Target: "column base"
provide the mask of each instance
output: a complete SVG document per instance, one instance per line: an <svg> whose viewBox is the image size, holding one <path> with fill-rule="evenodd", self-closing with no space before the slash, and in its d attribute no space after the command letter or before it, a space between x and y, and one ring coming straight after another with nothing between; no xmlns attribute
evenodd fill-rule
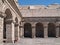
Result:
<svg viewBox="0 0 60 45"><path fill-rule="evenodd" d="M14 40L9 40L7 41L5 42L7 43L14 43Z"/></svg>

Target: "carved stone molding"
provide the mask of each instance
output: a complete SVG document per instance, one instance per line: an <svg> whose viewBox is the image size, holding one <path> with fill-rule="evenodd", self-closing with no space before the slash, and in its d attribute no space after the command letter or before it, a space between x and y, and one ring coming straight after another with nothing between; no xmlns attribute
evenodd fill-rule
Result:
<svg viewBox="0 0 60 45"><path fill-rule="evenodd" d="M6 18L6 14L2 12L0 12L0 17L4 18L5 16Z"/></svg>

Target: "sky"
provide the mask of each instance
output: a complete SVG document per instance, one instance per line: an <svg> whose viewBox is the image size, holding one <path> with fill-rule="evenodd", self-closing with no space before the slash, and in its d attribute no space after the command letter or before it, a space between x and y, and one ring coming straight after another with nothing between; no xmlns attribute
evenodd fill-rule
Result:
<svg viewBox="0 0 60 45"><path fill-rule="evenodd" d="M60 5L60 0L18 0L18 3L21 5L44 5L48 6L50 4L59 3Z"/></svg>

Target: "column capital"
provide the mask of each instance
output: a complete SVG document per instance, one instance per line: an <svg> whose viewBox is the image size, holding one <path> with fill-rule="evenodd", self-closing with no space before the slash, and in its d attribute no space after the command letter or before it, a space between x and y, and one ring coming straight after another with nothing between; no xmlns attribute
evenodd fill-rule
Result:
<svg viewBox="0 0 60 45"><path fill-rule="evenodd" d="M6 19L5 21L6 23L10 23L14 21L11 19Z"/></svg>
<svg viewBox="0 0 60 45"><path fill-rule="evenodd" d="M46 22L42 24L45 26L43 27L48 27L48 23Z"/></svg>
<svg viewBox="0 0 60 45"><path fill-rule="evenodd" d="M31 23L33 29L34 27L35 29L36 23Z"/></svg>
<svg viewBox="0 0 60 45"><path fill-rule="evenodd" d="M56 22L56 27L59 27L60 23L60 22Z"/></svg>
<svg viewBox="0 0 60 45"><path fill-rule="evenodd" d="M15 23L15 26L20 26L19 23Z"/></svg>
<svg viewBox="0 0 60 45"><path fill-rule="evenodd" d="M15 23L13 19L7 19L4 21L8 24L13 23L15 24Z"/></svg>
<svg viewBox="0 0 60 45"><path fill-rule="evenodd" d="M35 25L32 25L32 28L35 28Z"/></svg>

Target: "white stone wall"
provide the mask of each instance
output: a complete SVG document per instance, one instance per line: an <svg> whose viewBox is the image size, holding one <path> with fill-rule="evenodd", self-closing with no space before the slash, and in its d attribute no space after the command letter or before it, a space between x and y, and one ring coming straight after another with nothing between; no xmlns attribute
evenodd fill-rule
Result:
<svg viewBox="0 0 60 45"><path fill-rule="evenodd" d="M41 5L37 5L25 6L20 6L20 11L23 17L60 17L60 4L52 4L47 6ZM29 7L30 7L30 8L29 9Z"/></svg>
<svg viewBox="0 0 60 45"><path fill-rule="evenodd" d="M3 41L3 18L0 17L0 43L4 42Z"/></svg>
<svg viewBox="0 0 60 45"><path fill-rule="evenodd" d="M18 18L18 22L20 24L21 18L20 15L16 12L16 10L14 10L14 8L9 3L7 0L4 0L5 2L3 3L2 0L0 0L0 10L1 12L5 13L6 9L9 9L11 11L11 14L12 14L12 23L11 24L6 24L6 29L7 31L6 31L6 37L7 37L6 42L11 43L11 42L14 42L15 38L14 36L15 35L14 32L15 30L14 31L15 19L17 17ZM1 38L0 39L2 38L3 39L3 35L1 34ZM3 31L1 33L3 33ZM3 24L0 24L3 25ZM2 30L3 30L3 27ZM2 39L1 42L2 42ZM0 19L0 20L2 20ZM18 7L17 7L18 8ZM7 16L7 15L6 15ZM2 21L1 21L2 22ZM3 21L4 22L4 21ZM18 33L19 34L19 33Z"/></svg>

